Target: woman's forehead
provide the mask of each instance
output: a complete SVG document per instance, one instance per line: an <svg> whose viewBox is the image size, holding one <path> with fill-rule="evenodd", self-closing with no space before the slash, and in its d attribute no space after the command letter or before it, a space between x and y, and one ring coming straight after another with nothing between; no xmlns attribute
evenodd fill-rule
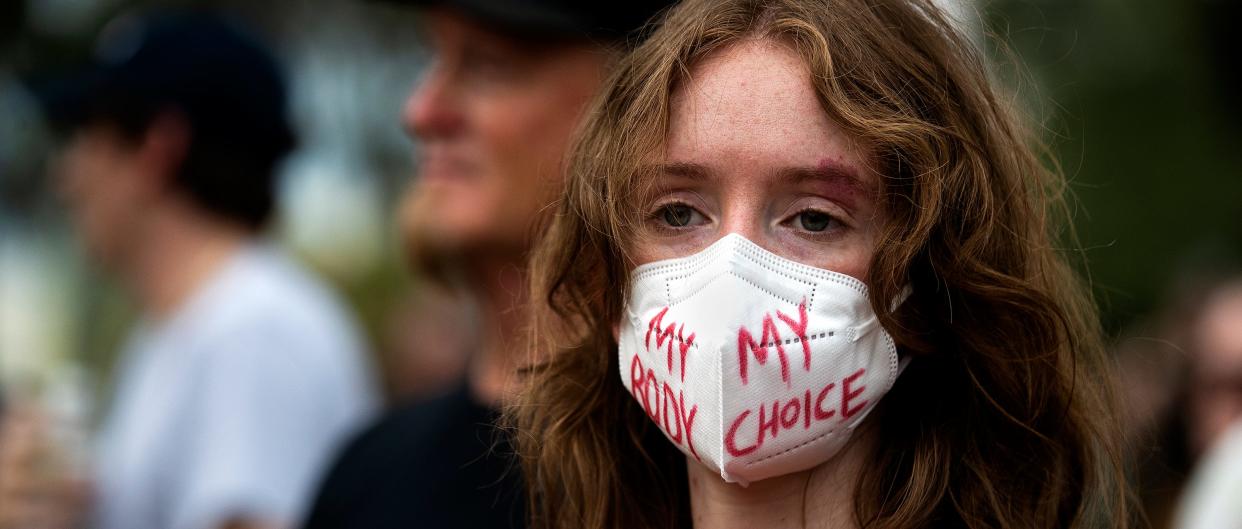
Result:
<svg viewBox="0 0 1242 529"><path fill-rule="evenodd" d="M853 139L825 113L803 60L788 47L770 40L748 39L712 53L693 66L686 79L679 83L671 97L669 128L662 164L691 164L727 173L730 169L770 173L786 167L816 168L828 160L835 166L851 170L862 178L868 178L863 156Z"/></svg>

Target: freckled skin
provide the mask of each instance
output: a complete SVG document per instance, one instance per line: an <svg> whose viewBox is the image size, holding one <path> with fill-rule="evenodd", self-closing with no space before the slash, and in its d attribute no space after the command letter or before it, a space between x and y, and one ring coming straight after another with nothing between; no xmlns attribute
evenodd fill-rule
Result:
<svg viewBox="0 0 1242 529"><path fill-rule="evenodd" d="M774 253L813 266L833 270L864 280L884 213L876 207L873 190L878 188L878 177L867 170L867 155L824 113L801 59L782 45L765 41L754 41L730 47L701 61L673 95L669 131L664 163L703 165L712 175L707 181L688 184L671 179L665 185L689 188L689 196L712 222L675 237L642 234L632 246L638 264L693 254L730 232L738 233ZM778 224L795 210L797 200L836 215L849 208L851 227L832 240L809 240ZM775 173L790 167L823 168L830 166L848 168L860 181L859 187L834 178L795 187Z"/></svg>
<svg viewBox="0 0 1242 529"><path fill-rule="evenodd" d="M719 51L694 66L689 79L674 92L665 159L656 161L666 166L681 164L702 167L708 176L692 178L668 174L658 176L656 201L675 198L696 210L695 223L673 231L658 227L661 218L657 208L630 247L638 264L693 254L729 233L738 233L778 255L813 266L832 270L864 280L884 216L874 199L879 185L878 176L866 170L869 157L824 113L801 60L785 47L766 41L746 41ZM717 529L739 528L852 527L853 487L840 485L855 482L875 435L864 425L840 454L814 469L758 481L747 487L727 483L704 466L687 458L693 526ZM799 211L806 206L841 219L849 226L824 237L796 228ZM857 185L831 176L794 184L781 171L793 167L813 173L843 167L858 180Z"/></svg>
<svg viewBox="0 0 1242 529"><path fill-rule="evenodd" d="M830 187L841 200L853 207L857 207L860 201L875 201L875 188L859 187L854 181L844 178L837 173L837 168L848 163L848 161L830 158L822 158L816 168L830 178L824 184Z"/></svg>

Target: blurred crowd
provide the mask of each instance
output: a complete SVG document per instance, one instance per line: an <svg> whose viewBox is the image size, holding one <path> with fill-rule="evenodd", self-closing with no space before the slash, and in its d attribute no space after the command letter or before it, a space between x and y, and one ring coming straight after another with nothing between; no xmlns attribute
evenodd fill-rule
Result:
<svg viewBox="0 0 1242 529"><path fill-rule="evenodd" d="M565 2L285 2L257 8L244 2L57 1L6 2L0 20L0 335L0 528L225 529L523 526L526 511L522 485L508 442L490 426L515 392L525 352L526 259L540 216L560 193L558 170L585 109L635 36L668 3L648 1L589 6ZM1115 358L1122 376L1128 457L1146 524L1174 529L1241 528L1242 468L1242 264L1235 249L1183 269L1149 311L1116 317ZM945 2L972 35L988 39L986 5Z"/></svg>

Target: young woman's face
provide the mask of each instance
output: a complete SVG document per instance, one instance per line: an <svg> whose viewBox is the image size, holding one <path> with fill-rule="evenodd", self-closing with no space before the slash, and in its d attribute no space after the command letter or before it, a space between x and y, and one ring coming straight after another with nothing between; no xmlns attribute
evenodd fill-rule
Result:
<svg viewBox="0 0 1242 529"><path fill-rule="evenodd" d="M693 68L687 81L673 94L666 156L659 163L654 194L645 202L644 222L631 247L637 264L692 255L731 232L739 234L770 251L803 264L839 272L864 280L883 219L877 204L878 180L866 167L865 155L823 111L801 59L787 47L768 41L746 41L711 55Z"/></svg>

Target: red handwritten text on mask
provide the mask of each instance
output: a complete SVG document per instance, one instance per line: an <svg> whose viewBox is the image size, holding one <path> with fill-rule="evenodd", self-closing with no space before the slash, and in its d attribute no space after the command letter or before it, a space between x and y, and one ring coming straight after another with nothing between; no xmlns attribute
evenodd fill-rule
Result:
<svg viewBox="0 0 1242 529"><path fill-rule="evenodd" d="M674 442L686 446L695 458L699 458L693 442L693 428L698 409L698 405L693 405L688 408L683 390L678 390L675 396L669 384L658 379L652 369L645 368L638 355L634 355L631 364L631 391L651 419L664 430Z"/></svg>
<svg viewBox="0 0 1242 529"><path fill-rule="evenodd" d="M748 383L748 368L749 356L753 355L759 364L766 364L770 347L774 348L780 363L782 379L788 385L790 381L789 362L782 344L782 338L771 314L764 314L761 337L757 343L751 332L743 325L738 331L738 342L739 375L743 384ZM805 301L799 305L798 321L778 311L774 311L777 318L783 322L796 337L797 342L801 344L804 356L804 369L810 371L811 357L807 334L807 314Z"/></svg>
<svg viewBox="0 0 1242 529"><path fill-rule="evenodd" d="M746 409L736 416L726 434L724 444L729 454L735 457L745 456L761 448L766 439L775 439L781 431L794 429L801 422L804 429L809 429L812 423L831 419L839 413L842 421L850 419L863 409L867 401L856 401L866 389L865 385L854 386L855 382L866 373L866 369L860 369L840 381L840 396L839 407L828 401L837 387L837 383L829 383L817 392L807 389L803 395L783 400L759 404L757 414L750 409ZM739 446L738 432L746 423L748 418L757 415L758 422L757 437L753 444Z"/></svg>
<svg viewBox="0 0 1242 529"><path fill-rule="evenodd" d="M666 307L649 321L644 344L647 350L651 352L651 340L654 333L656 340L656 348L665 347L666 340L668 372L673 374L673 350L674 342L677 342L680 361L681 381L685 382L685 368L687 352L694 342L696 334L692 332L686 337L684 323L679 326L674 322L670 322L667 326L662 328L663 318L670 308ZM676 336L674 339L674 331L676 327Z"/></svg>

